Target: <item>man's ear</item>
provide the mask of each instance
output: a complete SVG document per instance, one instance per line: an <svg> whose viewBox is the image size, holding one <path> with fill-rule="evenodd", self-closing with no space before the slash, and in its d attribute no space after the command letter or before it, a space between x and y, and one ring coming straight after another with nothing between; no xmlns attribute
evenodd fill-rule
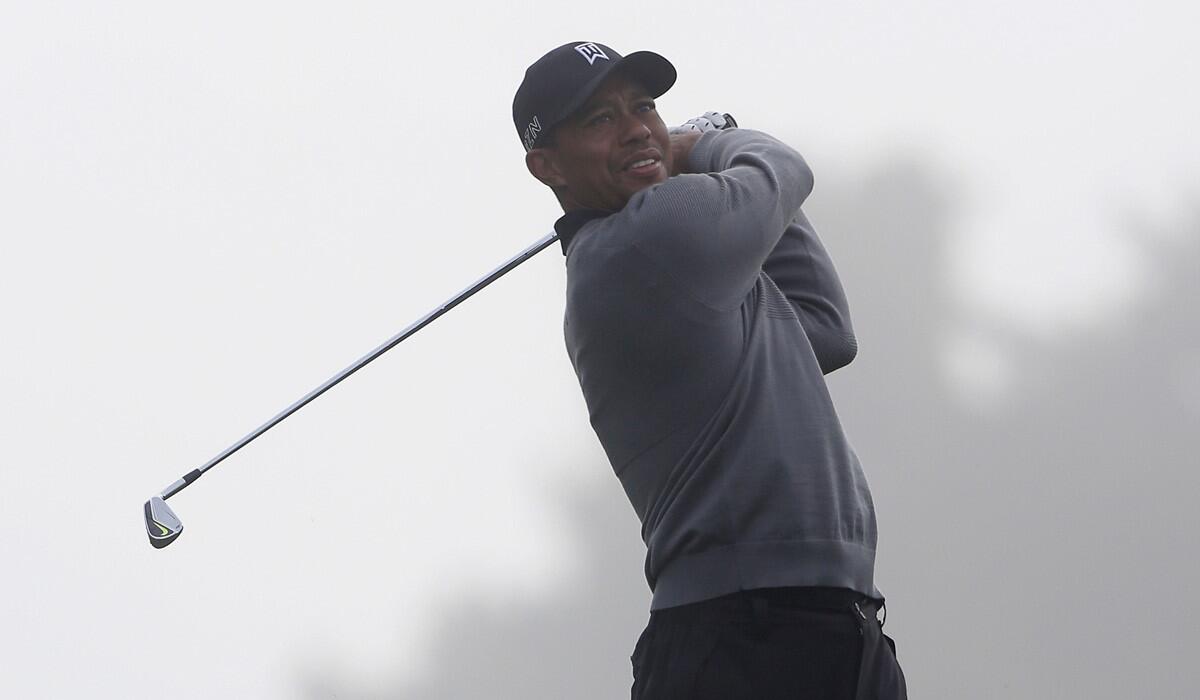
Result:
<svg viewBox="0 0 1200 700"><path fill-rule="evenodd" d="M552 188L558 188L564 186L566 182L559 169L555 155L550 149L536 148L526 152L526 164L530 173L541 182Z"/></svg>

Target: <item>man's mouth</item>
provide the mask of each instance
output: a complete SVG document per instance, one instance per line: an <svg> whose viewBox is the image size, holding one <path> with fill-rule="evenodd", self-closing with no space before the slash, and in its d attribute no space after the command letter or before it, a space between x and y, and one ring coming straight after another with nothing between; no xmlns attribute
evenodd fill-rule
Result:
<svg viewBox="0 0 1200 700"><path fill-rule="evenodd" d="M656 173L661 162L661 158L656 155L639 158L630 162L624 166L623 170L635 175L646 175Z"/></svg>

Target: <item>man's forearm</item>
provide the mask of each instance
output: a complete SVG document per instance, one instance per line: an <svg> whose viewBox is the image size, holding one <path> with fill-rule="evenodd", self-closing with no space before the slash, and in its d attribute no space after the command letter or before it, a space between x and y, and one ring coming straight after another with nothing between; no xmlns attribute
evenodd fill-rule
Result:
<svg viewBox="0 0 1200 700"><path fill-rule="evenodd" d="M695 174L684 174L634 195L625 209L616 215L634 247L670 273L671 280L701 302L716 310L735 308L754 285L770 252L774 249L789 222L796 216L811 186L811 172L800 154L767 134L746 129L705 133L691 145L687 168Z"/></svg>
<svg viewBox="0 0 1200 700"><path fill-rule="evenodd" d="M765 262L763 268L790 301L808 337L822 370L826 374L850 363L856 355L857 345L851 322L847 299L831 259L806 216L801 211L787 228L784 234Z"/></svg>

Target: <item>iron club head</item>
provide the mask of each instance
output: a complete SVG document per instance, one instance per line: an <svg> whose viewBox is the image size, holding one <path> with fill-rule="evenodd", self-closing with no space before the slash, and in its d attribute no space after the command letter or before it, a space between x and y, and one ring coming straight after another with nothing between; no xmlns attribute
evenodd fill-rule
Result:
<svg viewBox="0 0 1200 700"><path fill-rule="evenodd" d="M144 510L146 530L151 544L156 548L164 548L172 542L182 533L183 525L161 496L154 496L145 503Z"/></svg>

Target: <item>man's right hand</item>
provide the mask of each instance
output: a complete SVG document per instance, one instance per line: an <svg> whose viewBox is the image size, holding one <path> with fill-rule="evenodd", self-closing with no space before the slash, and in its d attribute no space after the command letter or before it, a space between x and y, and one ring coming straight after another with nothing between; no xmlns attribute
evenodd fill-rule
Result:
<svg viewBox="0 0 1200 700"><path fill-rule="evenodd" d="M672 166L670 176L691 172L689 165L689 159L692 149L703 134L699 131L683 131L670 133L671 162Z"/></svg>
<svg viewBox="0 0 1200 700"><path fill-rule="evenodd" d="M681 125L669 128L668 133L671 140L672 160L672 176L689 171L688 165L690 153L695 144L703 133L710 131L736 127L736 123L731 116L717 112L710 111Z"/></svg>

